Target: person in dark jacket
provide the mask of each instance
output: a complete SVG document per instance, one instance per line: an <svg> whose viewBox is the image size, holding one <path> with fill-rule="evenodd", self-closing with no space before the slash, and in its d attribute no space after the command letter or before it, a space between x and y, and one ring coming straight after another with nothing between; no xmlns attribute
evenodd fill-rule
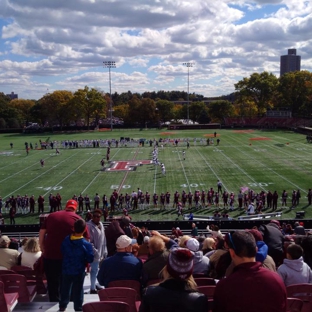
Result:
<svg viewBox="0 0 312 312"><path fill-rule="evenodd" d="M108 254L107 255L108 257L113 256L116 252L116 241L118 237L125 234L124 230L121 227L119 221L115 220L114 220L106 227L105 231L107 246L107 250Z"/></svg>
<svg viewBox="0 0 312 312"><path fill-rule="evenodd" d="M171 249L167 263L162 272L162 282L157 286L151 286L147 287L141 301L139 312L156 312L160 311L165 312L173 311L186 312L204 312L208 311L208 301L206 295L197 292L197 286L192 275L193 267L193 252L185 248L176 247Z"/></svg>
<svg viewBox="0 0 312 312"><path fill-rule="evenodd" d="M283 248L284 244L284 236L281 231L280 229L280 225L278 220L272 220L266 225L262 225L258 228L263 237L263 241L267 244L268 248L268 253L273 259L277 267L281 264L282 264L284 257L284 252Z"/></svg>
<svg viewBox="0 0 312 312"><path fill-rule="evenodd" d="M86 230L86 222L82 219L78 219L74 224L74 234L67 236L64 240L61 246L61 250L63 255L62 270L61 295L59 305L59 311L65 311L70 299L71 293L73 299L75 311L82 311L83 298L84 294L83 287L85 275L85 267L87 263L92 263L94 259L93 246L82 236Z"/></svg>

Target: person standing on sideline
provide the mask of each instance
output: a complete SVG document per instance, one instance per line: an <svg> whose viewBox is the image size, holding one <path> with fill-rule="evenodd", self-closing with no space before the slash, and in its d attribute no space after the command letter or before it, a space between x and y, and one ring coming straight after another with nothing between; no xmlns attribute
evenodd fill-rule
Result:
<svg viewBox="0 0 312 312"><path fill-rule="evenodd" d="M221 192L222 194L222 183L219 179L217 182L217 192L220 193Z"/></svg>
<svg viewBox="0 0 312 312"><path fill-rule="evenodd" d="M230 255L235 265L233 272L226 278L222 279L217 283L214 295L214 301L213 312L223 312L238 311L251 312L258 311L287 312L287 295L285 286L278 274L262 267L261 263L256 261L257 247L255 239L251 233L244 231L237 231L233 233L228 233L225 239L228 246Z"/></svg>
<svg viewBox="0 0 312 312"><path fill-rule="evenodd" d="M76 214L77 207L78 203L74 200L68 200L65 207L65 210L55 212L49 215L44 221L39 232L39 241L40 247L43 253L44 263L44 269L47 280L49 298L50 302L59 302L59 294L62 271L62 261L63 257L61 251L61 246L65 237L72 234L75 221L82 218ZM84 232L84 237L89 238L88 230Z"/></svg>
<svg viewBox="0 0 312 312"><path fill-rule="evenodd" d="M65 311L72 295L75 311L82 311L82 308L84 293L83 285L85 277L85 265L92 262L94 258L93 249L92 244L87 241L83 236L86 229L86 222L82 219L77 219L74 224L74 233L66 237L62 243L61 250L63 256L62 269L61 296L59 303L59 311Z"/></svg>
<svg viewBox="0 0 312 312"><path fill-rule="evenodd" d="M96 283L96 279L99 267L100 262L107 257L107 248L105 232L104 227L101 221L102 212L99 208L93 211L92 218L88 223L87 221L87 226L89 231L90 239L90 243L92 244L94 253L94 259L90 266L91 267L90 278L91 282L90 289L90 294L97 294Z"/></svg>

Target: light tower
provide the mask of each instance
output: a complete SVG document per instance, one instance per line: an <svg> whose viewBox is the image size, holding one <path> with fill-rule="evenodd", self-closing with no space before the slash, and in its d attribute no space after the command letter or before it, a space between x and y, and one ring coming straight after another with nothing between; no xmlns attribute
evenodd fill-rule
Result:
<svg viewBox="0 0 312 312"><path fill-rule="evenodd" d="M187 67L188 71L188 76L187 83L188 81L187 88L187 123L188 125L190 120L189 117L189 71L190 67L193 67L194 63L188 62L184 62L183 65Z"/></svg>

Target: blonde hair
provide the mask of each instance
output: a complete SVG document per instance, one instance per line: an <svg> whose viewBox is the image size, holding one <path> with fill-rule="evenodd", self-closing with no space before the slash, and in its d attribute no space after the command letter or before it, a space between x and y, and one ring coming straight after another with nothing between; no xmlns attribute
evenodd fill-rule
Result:
<svg viewBox="0 0 312 312"><path fill-rule="evenodd" d="M198 292L197 291L197 285L192 275L183 280L186 282L185 285L185 290L192 291ZM162 282L163 282L170 279L175 279L169 273L167 269L167 265L161 270L160 275L162 278Z"/></svg>
<svg viewBox="0 0 312 312"><path fill-rule="evenodd" d="M214 247L214 245L216 242L213 238L209 237L207 238L205 238L204 242L203 240L203 245L202 249L213 249Z"/></svg>
<svg viewBox="0 0 312 312"><path fill-rule="evenodd" d="M24 247L24 251L32 253L36 253L40 251L39 241L37 237L36 239L35 237L33 238L29 238L25 244Z"/></svg>
<svg viewBox="0 0 312 312"><path fill-rule="evenodd" d="M139 245L137 244L133 244L132 247L132 254L137 257L138 255L139 249Z"/></svg>
<svg viewBox="0 0 312 312"><path fill-rule="evenodd" d="M185 248L186 246L185 244L191 237L187 235L183 235L180 239L179 243L179 247Z"/></svg>
<svg viewBox="0 0 312 312"><path fill-rule="evenodd" d="M149 247L152 251L156 252L165 250L165 244L162 238L157 236L154 236L150 238L148 242Z"/></svg>

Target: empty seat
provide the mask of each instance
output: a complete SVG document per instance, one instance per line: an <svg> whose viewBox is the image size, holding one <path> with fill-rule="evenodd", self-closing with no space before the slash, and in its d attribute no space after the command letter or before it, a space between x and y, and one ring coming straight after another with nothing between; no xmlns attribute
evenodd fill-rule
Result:
<svg viewBox="0 0 312 312"><path fill-rule="evenodd" d="M3 282L0 281L0 311L3 312L11 312L14 308L16 305L18 301L18 294L17 292L15 293L6 294L4 291L4 286Z"/></svg>
<svg viewBox="0 0 312 312"><path fill-rule="evenodd" d="M297 298L287 298L287 312L301 312L302 310L303 305L303 301Z"/></svg>
<svg viewBox="0 0 312 312"><path fill-rule="evenodd" d="M102 301L98 302L93 302L84 304L82 308L84 312L129 312L129 306L128 304L124 302L112 301Z"/></svg>
<svg viewBox="0 0 312 312"><path fill-rule="evenodd" d="M31 302L34 298L37 292L36 291L36 285L27 285L27 281L25 276L17 274L6 274L1 276L0 275L0 280L3 282L4 286L4 292L7 293L15 293L17 292L19 296L18 298L18 302Z"/></svg>
<svg viewBox="0 0 312 312"><path fill-rule="evenodd" d="M311 312L312 310L312 284L294 284L296 285L291 285L286 287L287 291L287 297L292 298L296 298L302 300L303 302L302 312Z"/></svg>
<svg viewBox="0 0 312 312"><path fill-rule="evenodd" d="M109 282L108 287L108 288L113 287L124 287L131 288L135 290L136 290L137 294L136 300L139 301L141 300L141 285L139 281L133 280L119 280L117 281L113 281Z"/></svg>

